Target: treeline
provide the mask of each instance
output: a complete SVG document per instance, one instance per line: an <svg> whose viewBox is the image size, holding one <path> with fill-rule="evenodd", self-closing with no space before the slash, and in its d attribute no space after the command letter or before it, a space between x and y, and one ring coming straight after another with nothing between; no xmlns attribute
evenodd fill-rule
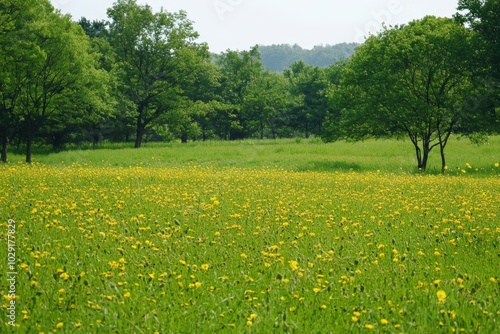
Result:
<svg viewBox="0 0 500 334"><path fill-rule="evenodd" d="M352 43L342 43L334 45L321 45L315 46L311 49L305 49L296 44L294 45L285 44L275 45L259 45L258 49L262 58L262 63L265 69L275 72L282 72L292 64L298 61L302 61L309 65L317 67L328 67L340 61L347 59L354 54L356 48L360 44Z"/></svg>
<svg viewBox="0 0 500 334"><path fill-rule="evenodd" d="M184 12L154 12L150 6L137 4L135 0L119 0L107 11L108 19L104 21L90 21L84 18L76 22L54 10L48 0L0 0L0 94L2 161L7 161L8 144L26 147L26 161L31 162L31 149L34 143L51 144L56 151L66 144L91 142L96 145L103 141L133 142L138 149L144 141L190 140L298 137L320 136L326 140L359 139L369 136L408 135L415 145L420 168L425 169L425 160L432 148L438 144L443 152L450 132L483 133L498 131L498 44L497 40L498 22L498 0L487 1L480 6L474 1L460 1L461 14L452 20L429 17L403 26L389 28L376 36L372 36L348 59L325 67L296 60L280 73L265 69L258 45L245 52L229 51L213 56L206 44L197 42L198 34ZM345 44L347 52L355 45Z"/></svg>

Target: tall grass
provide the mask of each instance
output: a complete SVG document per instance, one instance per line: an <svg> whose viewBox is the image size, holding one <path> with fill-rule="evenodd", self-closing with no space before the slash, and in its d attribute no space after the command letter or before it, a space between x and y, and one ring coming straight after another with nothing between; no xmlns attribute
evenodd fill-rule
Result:
<svg viewBox="0 0 500 334"><path fill-rule="evenodd" d="M35 153L34 161L50 165L67 165L75 163L94 166L136 166L165 167L182 166L188 164L205 166L247 168L278 168L294 171L380 171L396 173L416 173L416 160L412 144L406 140L371 140L355 143L338 142L326 144L316 138L309 139L261 140L192 142L187 144L175 143L150 143L139 149L129 148L130 144L111 144L83 149L65 151L57 153ZM489 174L494 164L500 161L500 136L494 136L486 144L478 146L465 139L453 138L445 149L450 173L465 171L480 174ZM431 152L428 168L429 173L439 173L441 168L438 148ZM18 154L10 154L10 161L15 163L23 160L23 156Z"/></svg>

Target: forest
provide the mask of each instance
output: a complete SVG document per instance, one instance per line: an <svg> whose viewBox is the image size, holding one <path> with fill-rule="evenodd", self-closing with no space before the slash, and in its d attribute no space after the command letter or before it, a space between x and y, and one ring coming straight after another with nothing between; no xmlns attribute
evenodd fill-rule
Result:
<svg viewBox="0 0 500 334"><path fill-rule="evenodd" d="M478 141L500 130L499 86L500 72L500 54L498 37L500 0L459 0L454 18L438 18L430 16L398 26L386 28L378 34L369 36L362 45L342 44L336 54L319 57L331 47L317 47L309 53L297 46L256 46L244 51L228 51L218 54L210 53L208 45L197 42L198 35L185 12L154 11L149 5L140 5L134 0L118 0L107 12L107 21L92 21L82 18L77 21L55 10L48 0L0 0L0 133L2 145L1 160L7 163L9 146L26 149L26 162L31 162L33 145L50 145L57 151L70 144L113 142L128 142L138 149L146 141L224 140L305 137L317 136L327 141L388 137L408 137L414 145L418 167L425 171L428 154L434 148L440 149L443 169L446 165L444 150L452 133L467 136ZM281 56L288 49L288 58ZM264 55L268 65L263 65Z"/></svg>

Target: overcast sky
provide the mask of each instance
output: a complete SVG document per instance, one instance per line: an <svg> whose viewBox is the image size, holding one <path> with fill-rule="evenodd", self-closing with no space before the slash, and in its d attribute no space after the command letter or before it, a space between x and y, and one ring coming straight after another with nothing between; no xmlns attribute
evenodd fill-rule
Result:
<svg viewBox="0 0 500 334"><path fill-rule="evenodd" d="M367 33L380 31L383 21L389 25L401 24L430 15L445 17L451 17L456 11L458 0L354 0L340 1L318 0L137 0L139 4L149 3L157 12L163 7L167 11L185 10L190 20L194 22L195 29L200 35L200 42L207 42L211 51L217 53L227 50L247 50L252 46L258 44L296 44L309 49L316 45L349 42L362 42ZM107 19L106 9L112 6L115 0L51 0L52 4L64 14L70 13L76 21L83 16L91 20Z"/></svg>

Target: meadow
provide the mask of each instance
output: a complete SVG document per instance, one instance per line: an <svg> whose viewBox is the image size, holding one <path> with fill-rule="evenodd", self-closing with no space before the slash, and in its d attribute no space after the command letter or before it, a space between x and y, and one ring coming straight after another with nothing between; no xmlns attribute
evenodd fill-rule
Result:
<svg viewBox="0 0 500 334"><path fill-rule="evenodd" d="M449 148L450 167L446 175L417 173L413 168L413 157L407 143L396 140L325 144L312 140L150 145L141 150L113 147L38 155L33 165L20 163L21 156L13 155L10 163L0 166L1 239L0 258L5 259L1 269L2 333L245 333L492 333L498 330L500 315L500 165L500 139L494 136L488 145L477 147L465 141L454 141ZM15 236L15 263L9 268L7 238ZM8 272L15 272L15 299L9 296ZM9 325L8 308L15 301L15 327Z"/></svg>

